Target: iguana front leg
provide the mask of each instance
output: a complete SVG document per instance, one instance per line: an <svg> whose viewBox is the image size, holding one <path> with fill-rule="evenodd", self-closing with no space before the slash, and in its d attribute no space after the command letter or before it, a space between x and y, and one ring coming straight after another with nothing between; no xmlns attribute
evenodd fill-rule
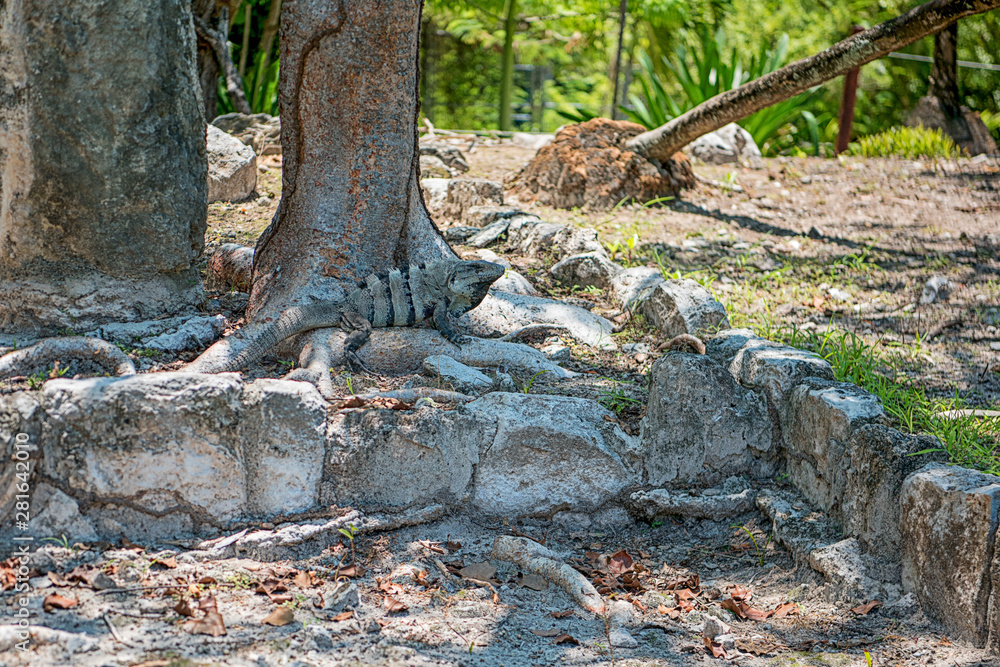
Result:
<svg viewBox="0 0 1000 667"><path fill-rule="evenodd" d="M364 317L351 311L344 311L341 316L340 327L346 334L344 345L344 356L347 363L354 372L362 371L368 373L372 373L360 359L356 353L368 340L372 332L371 323Z"/></svg>
<svg viewBox="0 0 1000 667"><path fill-rule="evenodd" d="M457 347L461 348L461 343L466 341L468 337L460 334L456 331L449 320L447 304L441 303L435 307L433 315L435 327L447 340Z"/></svg>

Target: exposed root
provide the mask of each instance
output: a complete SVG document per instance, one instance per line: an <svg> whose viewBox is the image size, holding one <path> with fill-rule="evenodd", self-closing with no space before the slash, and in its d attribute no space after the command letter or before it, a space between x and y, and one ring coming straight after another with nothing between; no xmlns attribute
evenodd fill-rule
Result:
<svg viewBox="0 0 1000 667"><path fill-rule="evenodd" d="M672 351L678 351L704 355L706 352L706 347L703 341L696 337L688 334L681 334L658 346L656 350L665 352Z"/></svg>
<svg viewBox="0 0 1000 667"><path fill-rule="evenodd" d="M252 266L254 254L254 248L229 243L221 246L209 259L207 269L207 282L216 289L225 290L237 289L248 293L251 284Z"/></svg>
<svg viewBox="0 0 1000 667"><path fill-rule="evenodd" d="M556 332L567 332L569 328L564 325L553 323L538 323L527 325L513 331L501 337L500 341L512 342L524 336L532 334Z"/></svg>
<svg viewBox="0 0 1000 667"><path fill-rule="evenodd" d="M440 403L469 402L477 398L457 392L429 387L418 387L416 388L362 394L358 397L365 400L380 398L396 399L404 403L415 403L421 399L426 398Z"/></svg>
<svg viewBox="0 0 1000 667"><path fill-rule="evenodd" d="M614 350L618 347L612 338L615 328L611 322L582 308L550 299L496 291L492 291L477 308L464 315L459 321L475 335L485 337L503 336L532 325L542 325L561 328L580 342L598 349Z"/></svg>
<svg viewBox="0 0 1000 667"><path fill-rule="evenodd" d="M17 376L27 376L34 372L47 370L57 361L64 368L70 368L71 362L94 365L100 368L106 373L118 376L133 375L137 372L134 365L125 354L114 345L101 339L85 337L63 337L46 339L26 348L10 352L0 358L0 379Z"/></svg>
<svg viewBox="0 0 1000 667"><path fill-rule="evenodd" d="M299 358L299 367L287 374L284 379L304 381L314 384L325 399L332 400L336 397L330 371L333 367L333 352L329 343L331 332L327 330L321 329L312 331L304 335L305 342Z"/></svg>
<svg viewBox="0 0 1000 667"><path fill-rule="evenodd" d="M358 356L364 365L376 373L387 375L404 375L421 371L424 359L431 355L444 354L464 364L475 367L504 368L531 374L546 371L553 377L561 379L573 377L578 373L564 369L537 350L529 346L492 339L469 338L459 348L445 339L434 329L388 328L374 330L369 340L358 352ZM299 359L299 366L318 369L328 362L327 368L344 367L343 345L344 333L338 329L326 329L318 331L306 338ZM329 349L329 357L323 357L322 347Z"/></svg>
<svg viewBox="0 0 1000 667"><path fill-rule="evenodd" d="M505 536L496 537L491 557L495 559L514 563L528 571L539 575L563 589L582 607L596 614L604 614L606 609L604 602L590 581L570 566L557 560L558 555L549 549L533 541L524 538Z"/></svg>

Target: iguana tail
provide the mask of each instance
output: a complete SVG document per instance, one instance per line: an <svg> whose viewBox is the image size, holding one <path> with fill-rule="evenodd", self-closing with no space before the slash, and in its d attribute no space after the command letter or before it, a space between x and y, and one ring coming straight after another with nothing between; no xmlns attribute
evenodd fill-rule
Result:
<svg viewBox="0 0 1000 667"><path fill-rule="evenodd" d="M285 311L275 320L259 326L252 324L240 332L239 336L245 340L249 338L248 344L231 360L225 363L219 372L235 371L243 368L259 360L273 347L287 338L313 329L338 326L343 309L340 304L326 301L319 301L306 305L292 307Z"/></svg>

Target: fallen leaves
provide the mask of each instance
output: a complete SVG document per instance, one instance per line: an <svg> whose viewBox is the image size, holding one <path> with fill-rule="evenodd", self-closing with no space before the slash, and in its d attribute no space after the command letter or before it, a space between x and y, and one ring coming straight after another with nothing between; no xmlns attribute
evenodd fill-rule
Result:
<svg viewBox="0 0 1000 667"><path fill-rule="evenodd" d="M519 577L517 583L523 588L528 588L532 590L539 591L546 589L548 586L548 581L541 576L536 574L527 574Z"/></svg>
<svg viewBox="0 0 1000 667"><path fill-rule="evenodd" d="M862 616L866 615L873 610L882 606L882 602L878 600L872 600L864 604L852 608L851 611Z"/></svg>
<svg viewBox="0 0 1000 667"><path fill-rule="evenodd" d="M293 623L295 619L293 610L286 606L280 606L260 622L264 624L276 627L281 627Z"/></svg>
<svg viewBox="0 0 1000 667"><path fill-rule="evenodd" d="M736 585L731 592L729 597L721 602L720 606L732 612L737 618L755 621L763 621L769 618L783 618L799 612L799 607L793 603L787 602L780 604L771 611L763 611L749 605L749 601L753 595L749 588Z"/></svg>
<svg viewBox="0 0 1000 667"><path fill-rule="evenodd" d="M549 629L537 630L533 629L529 631L536 636L548 638L551 637L555 637L563 633L557 628L551 628Z"/></svg>
<svg viewBox="0 0 1000 667"><path fill-rule="evenodd" d="M81 583L97 591L104 590L117 587L115 582L101 569L91 565L80 565L68 573L63 577L64 581L70 584L75 583ZM57 583L53 580L54 585L61 585Z"/></svg>
<svg viewBox="0 0 1000 667"><path fill-rule="evenodd" d="M79 600L76 598L65 597L56 593L52 593L45 597L43 601L43 610L46 612L51 612L56 609L61 609L63 610L75 607L79 604Z"/></svg>
<svg viewBox="0 0 1000 667"><path fill-rule="evenodd" d="M556 645L566 643L566 644L579 645L579 641L569 634L564 633L556 636L550 644Z"/></svg>
<svg viewBox="0 0 1000 667"><path fill-rule="evenodd" d="M727 659L731 659L735 658L737 654L730 654L722 644L706 637L702 639L705 647L709 649L713 657Z"/></svg>
<svg viewBox="0 0 1000 667"><path fill-rule="evenodd" d="M185 622L182 627L185 631L191 634L205 634L215 637L227 634L223 619L217 608L217 602L214 596L207 596L199 599L198 609L204 613L204 616L200 618L193 618Z"/></svg>
<svg viewBox="0 0 1000 667"><path fill-rule="evenodd" d="M550 612L550 616L557 619L565 618L574 615L574 609L568 609L563 611L556 611Z"/></svg>
<svg viewBox="0 0 1000 667"><path fill-rule="evenodd" d="M460 569L458 574L464 578L482 581L489 581L493 578L497 571L496 567L493 566L487 562L480 562L471 564Z"/></svg>

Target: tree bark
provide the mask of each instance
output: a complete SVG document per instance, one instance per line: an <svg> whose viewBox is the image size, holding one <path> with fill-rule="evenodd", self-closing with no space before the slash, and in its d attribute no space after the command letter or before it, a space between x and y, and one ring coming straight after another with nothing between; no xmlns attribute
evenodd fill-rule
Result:
<svg viewBox="0 0 1000 667"><path fill-rule="evenodd" d="M934 44L934 59L932 67L930 93L939 99L942 110L947 116L956 117L960 114L960 102L958 85L957 56L958 22L954 22L936 34Z"/></svg>
<svg viewBox="0 0 1000 667"><path fill-rule="evenodd" d="M198 36L210 45L214 52L217 62L225 77L227 87L227 91L235 109L240 113L251 114L251 109L246 98L242 78L233 62L228 49L228 9L223 8L219 17L219 29L215 30L199 17L194 15L194 23Z"/></svg>
<svg viewBox="0 0 1000 667"><path fill-rule="evenodd" d="M206 219L207 174L205 128L200 101L190 0L108 0L98 3L69 0L9 0L0 9L0 181L0 333L25 337L48 334L68 326L83 333L106 322L149 319L194 307L203 297L194 263L202 250Z"/></svg>
<svg viewBox="0 0 1000 667"><path fill-rule="evenodd" d="M363 0L286 0L281 17L281 67L279 90L282 112L283 194L274 219L257 243L248 316L261 319L316 298L342 299L342 281L358 281L372 273L414 263L454 256L427 214L419 187L417 130L418 88L418 42L422 2L418 0L396 0L374 3Z"/></svg>
<svg viewBox="0 0 1000 667"><path fill-rule="evenodd" d="M898 17L840 42L823 52L796 62L709 100L660 127L637 136L627 142L629 148L648 157L663 161L698 137L804 91L938 31L963 17L985 12L1000 6L1000 0L931 0Z"/></svg>

